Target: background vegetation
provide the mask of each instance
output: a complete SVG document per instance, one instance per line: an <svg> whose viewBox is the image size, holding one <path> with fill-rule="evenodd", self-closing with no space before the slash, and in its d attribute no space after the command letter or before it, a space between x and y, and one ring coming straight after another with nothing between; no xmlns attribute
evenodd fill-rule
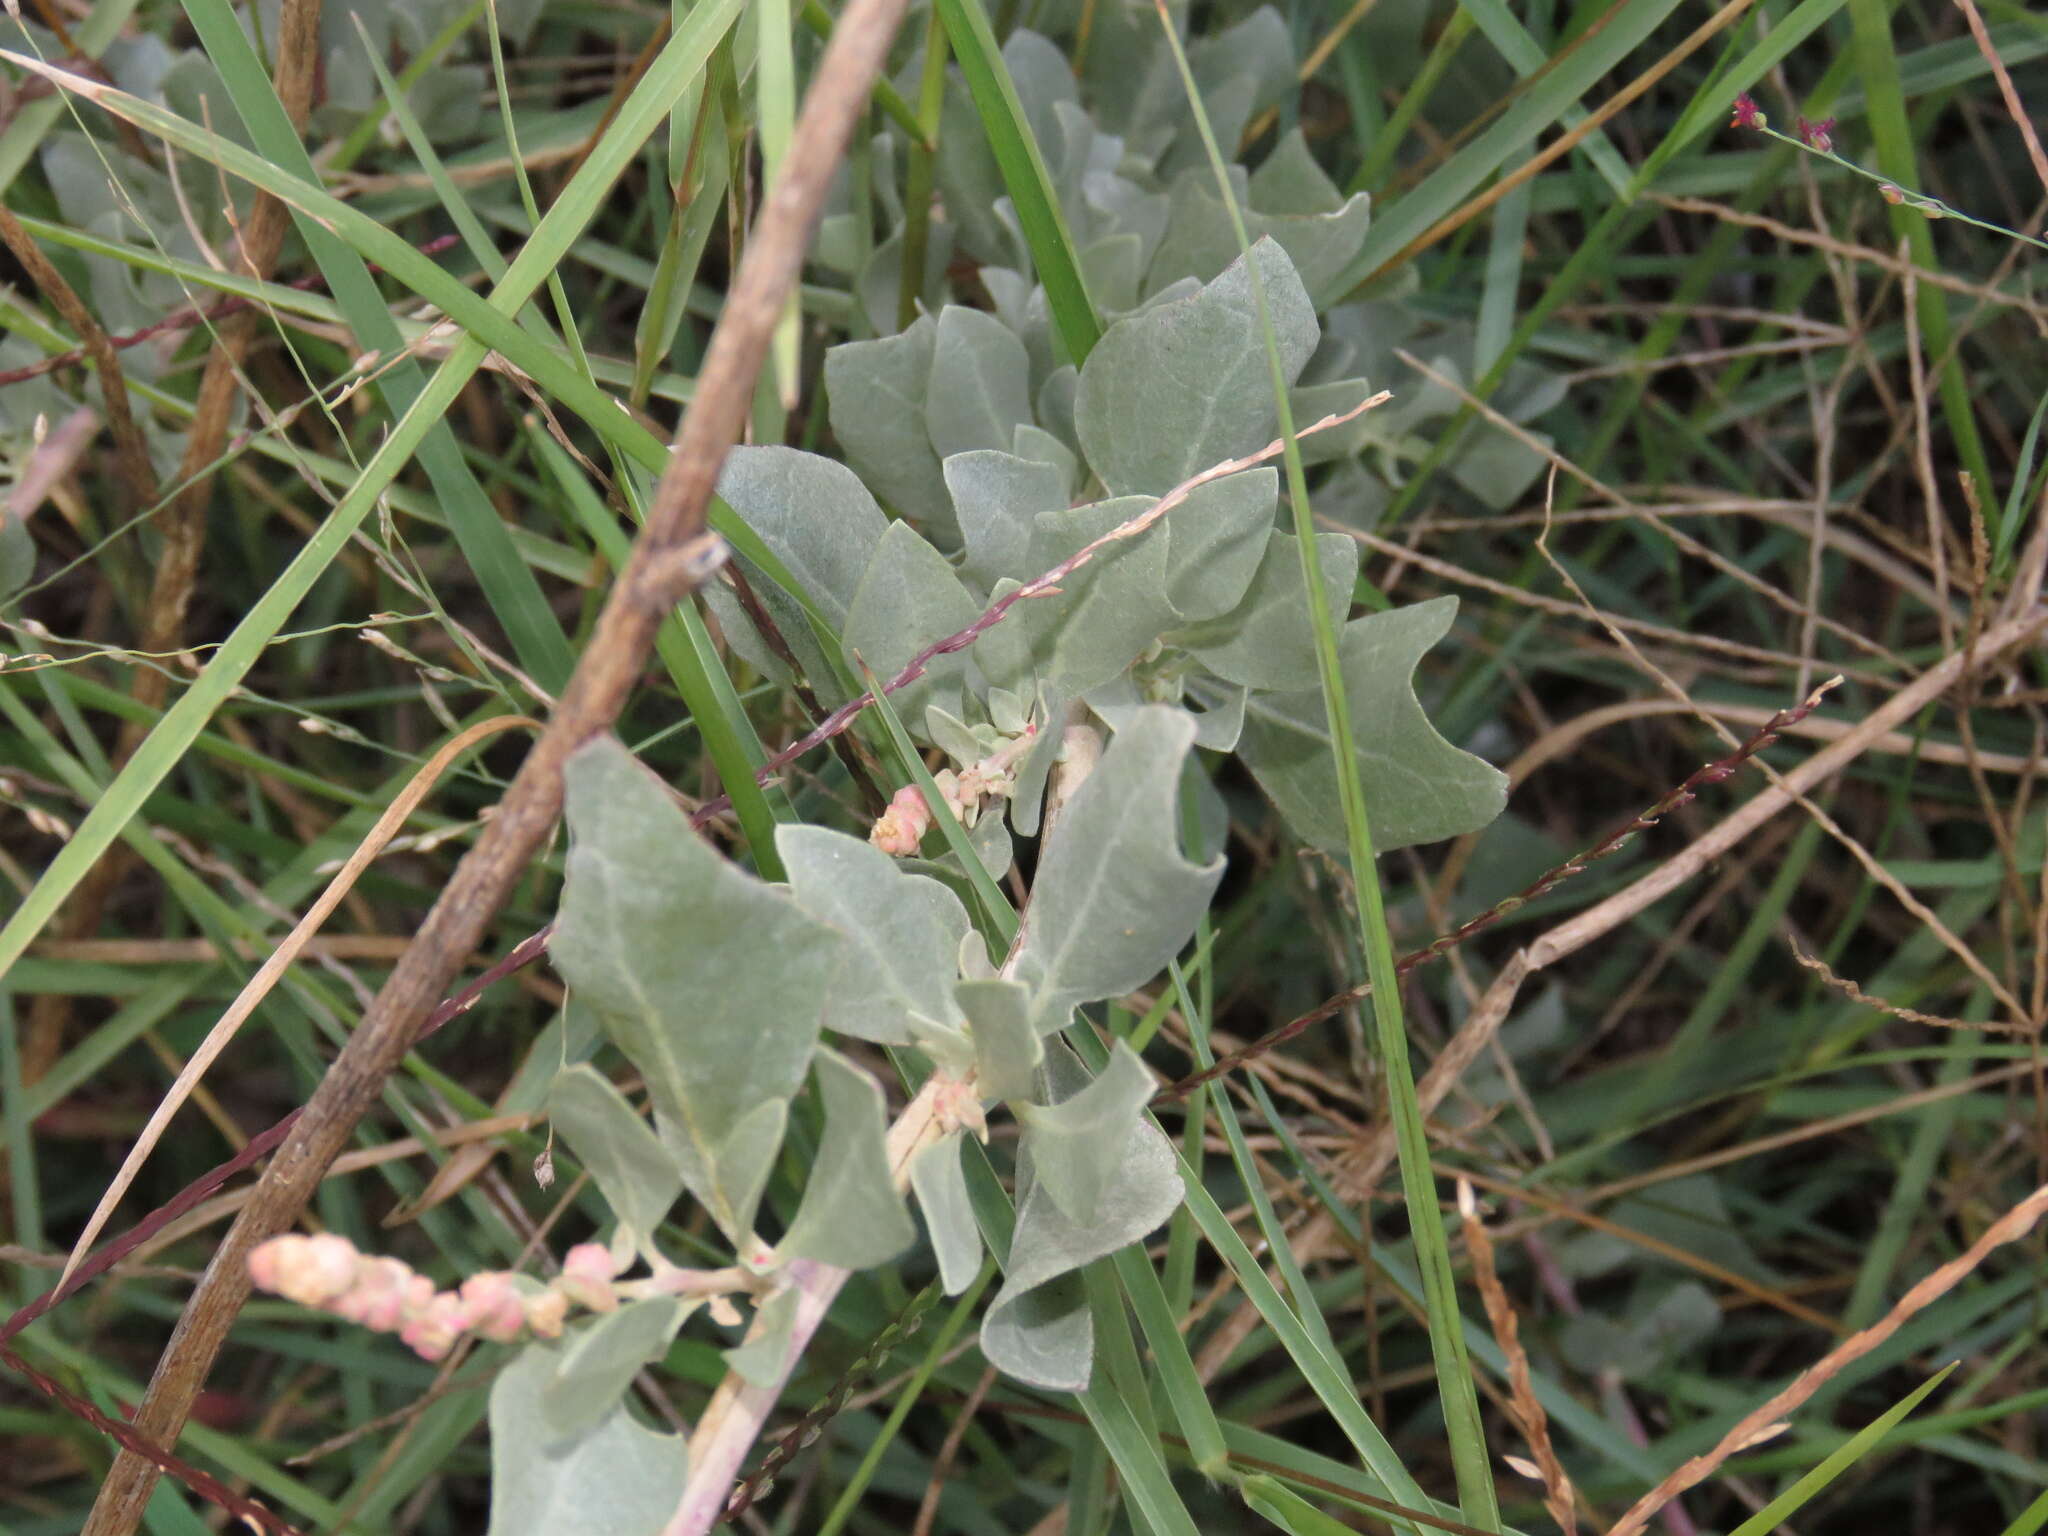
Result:
<svg viewBox="0 0 2048 1536"><path fill-rule="evenodd" d="M1229 4L1173 11L1255 216L1329 221L1369 193L1308 289L1348 353L1304 388L1361 378L1395 399L1307 474L1316 523L1358 545L1357 612L1454 593L1458 619L1416 678L1437 728L1509 773L1508 812L1480 835L1387 854L1383 926L1334 855L1306 848L1242 765L1218 758L1230 867L1208 925L1172 976L1093 1019L1172 1081L1309 1013L1296 1035L1158 1112L1201 1168L1215 1223L1184 1210L1154 1239L1160 1311L1109 1344L1090 1401L996 1379L973 1345L978 1290L936 1305L924 1256L849 1285L783 1399L745 1526L775 1532L1380 1529L1357 1408L1427 1495L1450 1498L1470 1436L1445 1422L1391 1140L1361 932L1415 953L1658 807L1621 845L1412 970L1401 995L1430 1127L1503 1522L1600 1526L1930 1276L1912 1318L1655 1517L1665 1530L2031 1532L2048 1523L2042 1239L1981 1245L2048 1174L2048 827L2040 797L2047 298L2039 257L2048 165L2023 106L2048 92L2048 17L2012 0L1585 0ZM466 727L546 711L584 648L776 167L831 7L521 0L309 6L32 0L0 38L197 124L182 144L11 65L0 78L0 478L0 793L0 1049L10 1304L41 1296L165 1089L343 860L371 861L149 1157L110 1230L126 1230L306 1099L521 761L521 730L436 762ZM1088 342L1057 253L1100 295L1117 280L1086 227L1085 170L1120 169L1144 193L1205 166L1189 115L1128 63L1159 23L1121 0L938 0L907 19L751 411L750 440L852 454L824 354L947 301L993 312L1071 356ZM467 1532L486 1519L490 1348L436 1365L277 1301L246 1307L176 1454L303 1530ZM527 965L412 1054L311 1206L313 1220L448 1281L581 1241L605 1213L579 1178L539 1185L540 1096L564 1049L559 980ZM237 1199L231 1188L166 1222L8 1347L0 1524L23 1534L80 1530L116 1448L76 1410L132 1408ZM619 730L692 803L735 794L714 835L751 865L777 819L862 826L885 735L746 792L749 771L817 718L713 604L673 626ZM639 1387L649 1423L687 1425L724 1369L713 1346L687 1336ZM473 968L507 955L551 918L563 868L557 843L498 916ZM294 221L253 193L224 143L360 213ZM161 1485L143 1520L176 1534L233 1518L188 1483ZM1837 675L1842 683L1745 765L1670 792ZM1034 319L984 269L1020 240L1051 298ZM1052 196L1007 231L993 207L1034 149ZM390 840L365 838L408 785L425 797ZM1474 1189L1491 1241L1456 1219L1454 1180ZM1955 1363L1911 1415L1851 1440ZM1182 273L1131 273L1126 308ZM1134 1487L1140 1441L1166 1475ZM803 1182L794 1147L770 1203Z"/></svg>

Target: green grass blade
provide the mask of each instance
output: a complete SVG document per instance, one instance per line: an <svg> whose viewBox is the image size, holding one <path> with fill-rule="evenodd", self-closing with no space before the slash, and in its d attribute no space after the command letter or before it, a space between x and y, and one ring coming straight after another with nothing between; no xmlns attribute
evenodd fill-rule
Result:
<svg viewBox="0 0 2048 1536"><path fill-rule="evenodd" d="M1472 15L1478 30L1524 81L1534 78L1550 65L1552 56L1533 38L1503 0L1460 0L1461 7ZM1603 130L1593 130L1578 147L1617 196L1624 195L1631 175L1625 162ZM1561 120L1569 129L1585 119L1587 114L1582 108L1573 107L1563 112Z"/></svg>
<svg viewBox="0 0 2048 1536"><path fill-rule="evenodd" d="M1207 1191L1194 1179L1192 1170L1183 1161L1182 1170L1187 1186L1187 1207L1208 1242L1231 1269L1245 1293L1352 1446L1365 1470L1378 1480L1382 1495L1412 1509L1433 1507L1359 1401L1354 1385L1340 1363L1325 1355L1263 1271L1260 1263Z"/></svg>
<svg viewBox="0 0 2048 1536"><path fill-rule="evenodd" d="M1246 261L1269 362L1289 493L1315 635L1318 670L1332 742L1353 875L1360 899L1358 917L1373 993L1376 1030L1387 1082L1410 1228L1424 1284L1431 1347L1463 1515L1482 1528L1498 1528L1499 1513L1447 1239L1430 1160L1427 1132L1410 1065L1395 958L1377 866L1338 649L1337 626L1320 576L1313 518L1284 376L1264 288L1230 178L1177 34L1169 21L1164 27L1194 116Z"/></svg>
<svg viewBox="0 0 2048 1536"><path fill-rule="evenodd" d="M772 185L789 148L796 115L796 78L790 0L754 0L757 51L754 73L757 137L760 145L763 185ZM770 358L775 388L785 411L795 407L799 386L799 298L793 291L779 317L771 341Z"/></svg>
<svg viewBox="0 0 2048 1536"><path fill-rule="evenodd" d="M1173 1486L1158 1442L1145 1434L1129 1405L1119 1395L1106 1391L1099 1380L1076 1399L1115 1464L1122 1481L1122 1491L1131 1506L1135 1522L1154 1536L1201 1536L1200 1528Z"/></svg>
<svg viewBox="0 0 2048 1536"><path fill-rule="evenodd" d="M1566 112L1677 8L1677 0L1623 0L1602 26L1531 87L1496 122L1414 188L1387 207L1378 209L1357 255L1331 286L1339 290L1350 288L1376 275L1409 245L1464 202L1491 176Z"/></svg>
<svg viewBox="0 0 2048 1536"><path fill-rule="evenodd" d="M1353 1528L1322 1512L1269 1476L1261 1474L1242 1479L1240 1490L1248 1506L1280 1529L1294 1536L1351 1536Z"/></svg>
<svg viewBox="0 0 2048 1536"><path fill-rule="evenodd" d="M1208 1477L1222 1476L1229 1456L1220 1425L1159 1278L1142 1245L1133 1244L1113 1255L1114 1267L1150 1347L1165 1396L1198 1470Z"/></svg>
<svg viewBox="0 0 2048 1536"><path fill-rule="evenodd" d="M1015 207L1068 361L1079 367L1101 335L1102 323L1087 291L1076 250L1049 175L980 0L934 0Z"/></svg>
<svg viewBox="0 0 2048 1536"><path fill-rule="evenodd" d="M754 775L767 756L693 607L681 606L660 625L655 646L688 709L731 801L759 873L772 881L785 878L772 835L778 820L795 819L780 791L772 803ZM624 568L631 542L609 508L600 502L580 469L537 421L527 424L530 445L560 487L565 501L614 571Z"/></svg>
<svg viewBox="0 0 2048 1536"><path fill-rule="evenodd" d="M1890 7L1882 0L1848 0L1857 73L1868 98L1868 122L1876 145L1878 166L1888 178L1909 189L1923 184L1914 149L1916 139L1891 32ZM1975 420L1971 391L1960 357L1951 355L1951 342L1956 339L1946 293L1930 284L1919 285L1917 308L1923 348L1934 364L1943 414L1959 455L1984 495L1994 484ZM1926 268L1939 268L1931 225L1923 215L1903 206L1888 210L1894 238L1905 238L1913 263Z"/></svg>
<svg viewBox="0 0 2048 1536"><path fill-rule="evenodd" d="M424 436L418 455L446 509L451 530L521 664L545 691L558 694L574 667L574 656L533 572L520 557L502 517L464 461L452 432L438 425ZM259 152L280 168L310 182L318 179L312 161L276 94L269 75L227 0L190 0L185 9ZM404 342L361 255L333 236L301 219L299 228L361 345L388 358L403 354ZM379 373L378 388L396 415L418 398L424 377L417 363L410 358Z"/></svg>
<svg viewBox="0 0 2048 1536"><path fill-rule="evenodd" d="M1859 1432L1786 1490L1731 1532L1729 1536L1766 1536L1782 1528L1785 1521L1850 1467L1874 1450L1886 1435L1955 1370L1961 1362L1952 1362Z"/></svg>

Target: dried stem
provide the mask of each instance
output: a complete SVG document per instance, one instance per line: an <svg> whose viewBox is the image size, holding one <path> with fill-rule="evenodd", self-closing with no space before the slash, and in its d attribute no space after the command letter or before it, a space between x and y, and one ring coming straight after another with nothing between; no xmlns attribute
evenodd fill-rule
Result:
<svg viewBox="0 0 2048 1536"><path fill-rule="evenodd" d="M1577 1536L1574 1491L1551 1442L1547 1415L1534 1391L1527 1353L1519 1339L1519 1320L1498 1275L1493 1244L1478 1213L1470 1183L1460 1179L1459 1192L1462 1228L1476 1283L1497 1342L1507 1362L1510 1391L1508 1409L1529 1446L1545 1492L1544 1505L1565 1536Z"/></svg>

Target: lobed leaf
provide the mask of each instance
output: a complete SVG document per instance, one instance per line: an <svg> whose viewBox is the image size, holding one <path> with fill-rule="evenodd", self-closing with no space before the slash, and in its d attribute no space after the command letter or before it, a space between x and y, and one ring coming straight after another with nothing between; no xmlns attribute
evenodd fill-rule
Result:
<svg viewBox="0 0 2048 1536"><path fill-rule="evenodd" d="M493 1382L489 1402L493 1492L487 1536L656 1536L679 1500L687 1471L683 1439L642 1428L620 1407L583 1435L562 1436L549 1426L542 1399L562 1351L552 1346L534 1343L519 1353Z"/></svg>
<svg viewBox="0 0 2048 1536"><path fill-rule="evenodd" d="M814 1070L825 1113L825 1128L798 1211L777 1252L850 1269L873 1267L894 1257L914 1241L917 1232L892 1178L886 1146L887 1114L882 1088L871 1075L833 1050L819 1049Z"/></svg>
<svg viewBox="0 0 2048 1536"><path fill-rule="evenodd" d="M1107 748L1097 766L1065 808L1042 851L1022 940L1012 971L1034 989L1033 1017L1041 1033L1063 1028L1080 1003L1122 995L1149 980L1188 941L1222 875L1223 859L1194 864L1182 854L1177 817L1181 765L1192 744L1195 723L1184 713L1161 705L1140 709Z"/></svg>
<svg viewBox="0 0 2048 1536"><path fill-rule="evenodd" d="M1375 850L1381 853L1474 831L1496 818L1506 802L1507 780L1496 768L1447 742L1429 721L1413 691L1412 674L1423 653L1447 633L1456 609L1456 598L1446 597L1354 620L1342 631L1340 655ZM1289 693L1253 693L1238 754L1298 834L1315 846L1339 854L1347 847L1325 708L1320 689Z"/></svg>
<svg viewBox="0 0 2048 1536"><path fill-rule="evenodd" d="M805 913L790 896L736 869L701 840L664 786L636 763L615 738L604 737L576 751L565 768L567 816L573 840L561 910L550 952L556 966L645 1078L657 1111L657 1122L688 1186L735 1244L748 1237L755 1204L781 1138L785 1105L802 1084L846 950L837 932Z"/></svg>

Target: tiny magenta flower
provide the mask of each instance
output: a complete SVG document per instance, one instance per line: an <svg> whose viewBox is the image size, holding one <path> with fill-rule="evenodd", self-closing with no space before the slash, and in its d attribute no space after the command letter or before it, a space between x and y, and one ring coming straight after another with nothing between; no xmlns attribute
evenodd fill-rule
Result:
<svg viewBox="0 0 2048 1536"><path fill-rule="evenodd" d="M1759 129L1766 128L1769 122L1750 93L1742 92L1735 98L1730 126L1738 128Z"/></svg>
<svg viewBox="0 0 2048 1536"><path fill-rule="evenodd" d="M1837 125L1837 119L1831 116L1817 122L1811 122L1802 116L1798 120L1798 137L1806 146L1821 153L1833 153L1833 143L1832 134Z"/></svg>

